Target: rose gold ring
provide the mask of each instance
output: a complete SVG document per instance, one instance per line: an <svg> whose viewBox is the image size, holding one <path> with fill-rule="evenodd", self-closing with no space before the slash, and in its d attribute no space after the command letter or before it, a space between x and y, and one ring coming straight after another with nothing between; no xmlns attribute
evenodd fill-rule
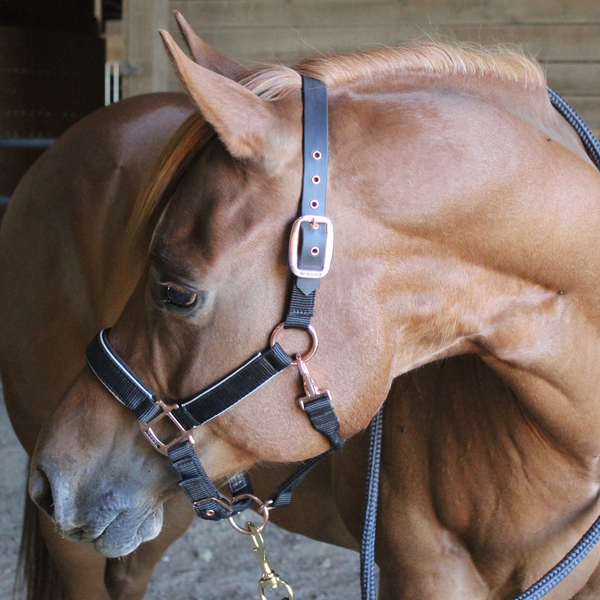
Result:
<svg viewBox="0 0 600 600"><path fill-rule="evenodd" d="M263 531L269 522L269 511L272 507L270 506L272 502L271 500L264 502L254 495L248 494L241 494L233 498L232 503L242 499L251 499L253 503L259 505L258 511L261 515L263 519L262 524L256 529L260 533ZM228 519L232 527L237 531L245 535L252 535L252 531L247 527L240 527L235 521L232 516L228 518Z"/></svg>
<svg viewBox="0 0 600 600"><path fill-rule="evenodd" d="M307 362L314 356L317 351L319 344L318 336L315 329L312 325L308 325L308 332L311 337L311 346L305 354L300 356L300 358L303 362ZM285 323L281 322L272 332L270 339L270 346L273 347L277 341L277 339L284 327ZM297 359L290 364L297 365L298 363ZM294 352L295 357L299 355Z"/></svg>

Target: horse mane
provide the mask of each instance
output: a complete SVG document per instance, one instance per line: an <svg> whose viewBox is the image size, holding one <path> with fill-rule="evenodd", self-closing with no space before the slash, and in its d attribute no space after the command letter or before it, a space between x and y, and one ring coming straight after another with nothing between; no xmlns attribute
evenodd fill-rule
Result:
<svg viewBox="0 0 600 600"><path fill-rule="evenodd" d="M382 91L393 90L399 79L411 75L425 75L449 78L467 77L474 79L496 80L505 83L514 83L526 89L546 87L546 77L539 64L514 47L502 46L487 48L473 44L455 42L449 43L432 41L415 43L401 47L388 47L346 54L310 57L291 68L279 65L271 65L246 72L239 81L258 95L269 100L276 99L301 86L301 75L311 76L324 82L331 89L340 86L358 84L363 90Z"/></svg>
<svg viewBox="0 0 600 600"><path fill-rule="evenodd" d="M301 87L301 76L306 75L321 80L331 89L343 86L358 85L366 91L392 91L400 79L407 76L436 76L440 78L492 80L533 90L546 87L546 77L539 64L514 47L500 46L485 48L478 45L454 42L429 41L416 43L400 47L386 47L346 54L310 57L293 67L278 65L265 65L246 72L237 80L266 100L275 100ZM184 170L215 132L198 112L187 119L169 141L154 165L146 186L133 208L127 239L132 242L149 241L155 226L168 201L170 194Z"/></svg>

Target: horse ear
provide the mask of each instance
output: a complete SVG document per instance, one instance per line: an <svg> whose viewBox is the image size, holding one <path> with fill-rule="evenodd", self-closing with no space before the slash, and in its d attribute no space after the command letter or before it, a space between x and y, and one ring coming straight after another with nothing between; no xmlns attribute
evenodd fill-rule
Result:
<svg viewBox="0 0 600 600"><path fill-rule="evenodd" d="M180 12L175 10L174 15L180 30L189 48L191 54L195 62L208 69L231 79L234 79L243 73L247 70L243 65L220 52L202 40L195 32Z"/></svg>
<svg viewBox="0 0 600 600"><path fill-rule="evenodd" d="M291 134L291 125L283 110L276 103L264 100L242 85L220 74L214 72L190 60L177 45L168 32L160 30L161 36L183 86L208 123L212 125L223 143L234 157L273 167L278 164L285 153L286 144Z"/></svg>

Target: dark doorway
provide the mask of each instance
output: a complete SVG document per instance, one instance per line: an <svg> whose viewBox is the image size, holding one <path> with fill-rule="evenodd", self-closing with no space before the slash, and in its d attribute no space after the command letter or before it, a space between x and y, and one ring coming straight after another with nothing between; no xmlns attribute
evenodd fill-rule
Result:
<svg viewBox="0 0 600 600"><path fill-rule="evenodd" d="M1 0L0 5L0 199L6 203L23 174L52 142L78 120L104 104L104 72L105 50L104 41L100 36L100 26L94 14L94 0Z"/></svg>

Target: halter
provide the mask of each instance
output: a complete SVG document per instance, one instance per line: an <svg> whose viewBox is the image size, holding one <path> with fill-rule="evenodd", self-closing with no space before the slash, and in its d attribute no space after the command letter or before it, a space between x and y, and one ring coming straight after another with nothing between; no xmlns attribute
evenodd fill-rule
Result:
<svg viewBox="0 0 600 600"><path fill-rule="evenodd" d="M129 368L109 343L109 329L102 330L89 345L86 352L87 361L91 369L112 395L134 413L146 438L157 451L169 457L180 476L179 485L191 501L198 516L213 521L231 517L247 509L256 499L252 494L252 487L246 472L228 478L233 500L222 497L206 473L194 449L193 430L228 410L292 364L298 365L307 395L299 400L299 408L306 413L313 428L327 438L331 446L329 450L305 462L285 480L259 509L266 525L269 509L289 504L293 492L306 475L324 458L345 444L339 433L339 422L331 405L330 393L319 389L313 381L306 364L318 349L318 336L310 322L313 314L316 291L330 267L333 249L333 225L325 215L328 156L328 115L327 92L325 84L315 79L302 76L303 115L303 181L299 215L292 227L289 246L289 264L294 277L286 318L271 334L271 348L259 353L222 380L189 399L167 404ZM277 342L281 330L291 328L307 331L312 338L312 347L304 356L290 357ZM158 422L168 419L178 432L174 438L164 442L156 431Z"/></svg>

